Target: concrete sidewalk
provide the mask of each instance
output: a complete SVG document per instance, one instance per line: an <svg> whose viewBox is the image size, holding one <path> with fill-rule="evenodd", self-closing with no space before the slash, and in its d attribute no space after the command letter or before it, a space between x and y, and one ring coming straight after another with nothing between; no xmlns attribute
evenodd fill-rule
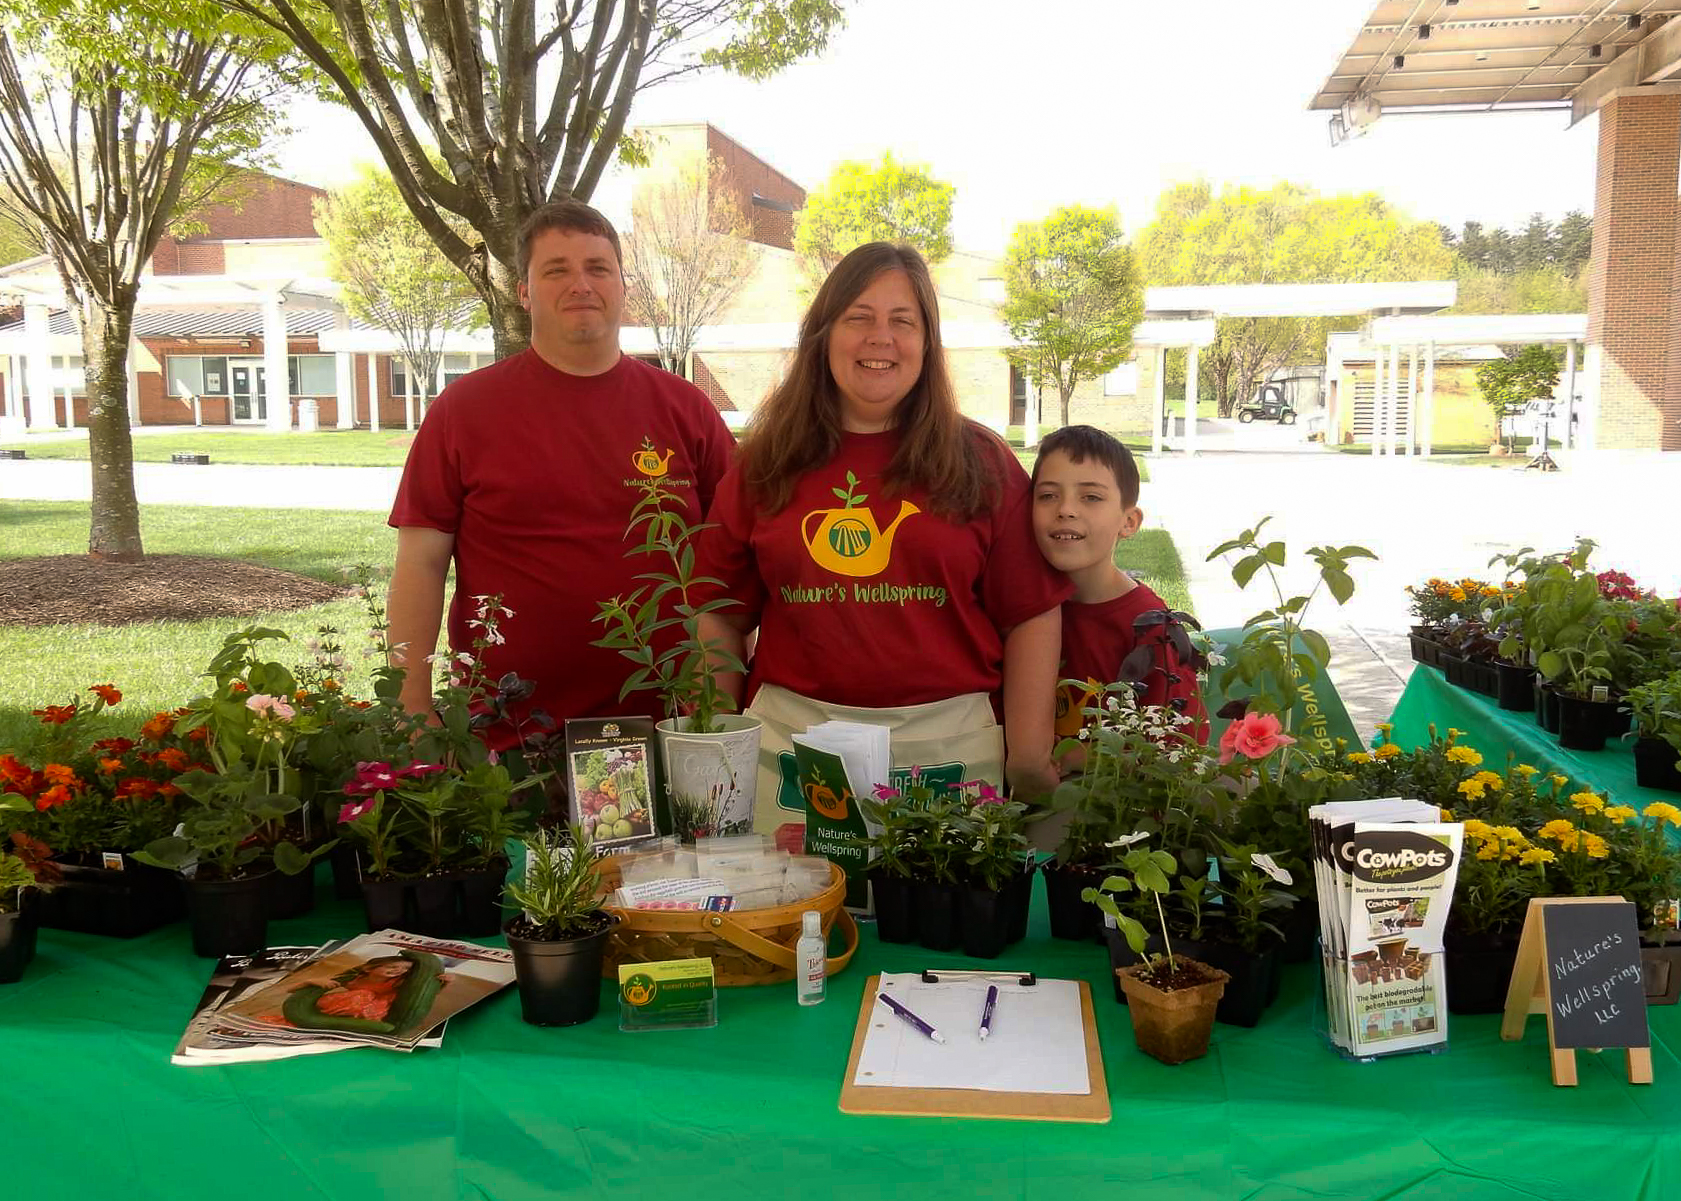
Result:
<svg viewBox="0 0 1681 1201"><path fill-rule="evenodd" d="M137 499L141 505L204 505L239 507L389 511L400 479L401 468L212 464L203 466L160 463L135 463L134 472ZM86 461L56 460L0 461L0 499L23 500L89 501L91 497L91 467Z"/></svg>

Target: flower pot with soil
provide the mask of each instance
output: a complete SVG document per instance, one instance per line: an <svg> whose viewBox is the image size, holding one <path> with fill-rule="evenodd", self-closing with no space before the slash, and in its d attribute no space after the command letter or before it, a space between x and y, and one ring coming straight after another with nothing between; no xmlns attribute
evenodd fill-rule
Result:
<svg viewBox="0 0 1681 1201"><path fill-rule="evenodd" d="M600 909L601 880L596 871L588 833L579 825L539 829L525 840L525 866L520 882L509 881L504 889L509 906L521 910L504 928L512 952L523 1020L537 1026L570 1026L589 1021L599 1012L602 987L602 963L607 941L618 919Z"/></svg>
<svg viewBox="0 0 1681 1201"><path fill-rule="evenodd" d="M1517 950L1516 939L1489 934L1467 935L1450 929L1445 935L1443 960L1446 978L1447 1004L1450 1013L1464 1015L1498 1013L1504 1010Z"/></svg>
<svg viewBox="0 0 1681 1201"><path fill-rule="evenodd" d="M1643 788L1664 791L1681 792L1681 751L1665 739L1640 737L1635 743L1633 752L1636 769L1636 783Z"/></svg>
<svg viewBox="0 0 1681 1201"><path fill-rule="evenodd" d="M1122 969L1117 975L1129 1001L1135 1040L1140 1050L1166 1064L1175 1065L1203 1056L1207 1051L1218 1005L1230 976L1225 972L1180 955Z"/></svg>
<svg viewBox="0 0 1681 1201"><path fill-rule="evenodd" d="M1637 783L1644 788L1681 792L1681 670L1631 687L1623 699L1634 721L1638 737L1634 749Z"/></svg>
<svg viewBox="0 0 1681 1201"><path fill-rule="evenodd" d="M1560 691L1557 697L1559 717L1557 735L1560 746L1571 750L1590 751L1602 751L1618 716L1619 702L1608 700L1595 700Z"/></svg>
<svg viewBox="0 0 1681 1201"><path fill-rule="evenodd" d="M1500 709L1508 711L1529 711L1534 705L1534 683L1535 669L1529 665L1498 661L1495 665L1497 677L1495 698Z"/></svg>

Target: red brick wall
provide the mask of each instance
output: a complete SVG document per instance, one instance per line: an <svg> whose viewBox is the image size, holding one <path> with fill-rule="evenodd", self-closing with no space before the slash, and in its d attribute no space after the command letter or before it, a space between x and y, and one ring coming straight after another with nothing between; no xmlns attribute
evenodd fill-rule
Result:
<svg viewBox="0 0 1681 1201"><path fill-rule="evenodd" d="M722 165L725 185L734 195L743 214L750 218L753 240L787 249L792 249L792 214L753 205L752 198L755 193L796 210L804 205L806 194L803 188L718 130L707 127L707 151Z"/></svg>
<svg viewBox="0 0 1681 1201"><path fill-rule="evenodd" d="M223 248L212 244L225 240L316 237L313 214L313 202L327 194L320 188L256 172L245 172L226 189L232 200L212 205L201 215L200 222L208 228L185 239L163 238L151 263L156 274L220 274L225 270Z"/></svg>
<svg viewBox="0 0 1681 1201"><path fill-rule="evenodd" d="M1594 233L1591 263L1588 340L1601 346L1597 447L1681 449L1681 434L1673 423L1681 414L1681 316L1672 303L1681 291L1681 268L1677 261L1677 191L1681 160L1681 95L1621 96L1600 109Z"/></svg>
<svg viewBox="0 0 1681 1201"><path fill-rule="evenodd" d="M719 411L726 412L737 411L737 407L730 397L726 389L720 384L706 365L701 355L691 353L691 364L695 385L703 391Z"/></svg>

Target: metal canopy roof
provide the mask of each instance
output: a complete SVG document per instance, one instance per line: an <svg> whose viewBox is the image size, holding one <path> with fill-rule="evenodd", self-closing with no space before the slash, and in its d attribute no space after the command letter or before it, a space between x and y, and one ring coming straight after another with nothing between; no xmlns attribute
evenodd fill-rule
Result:
<svg viewBox="0 0 1681 1201"><path fill-rule="evenodd" d="M1453 281L1412 281L1321 284L1260 284L1166 286L1145 288L1145 318L1155 321L1173 318L1334 316L1368 314L1420 315L1438 312L1456 303L1457 284Z"/></svg>
<svg viewBox="0 0 1681 1201"><path fill-rule="evenodd" d="M1662 86L1681 72L1681 0L1384 0L1376 5L1331 74L1310 102L1310 109L1336 111L1342 120L1342 131L1333 117L1333 140L1371 124L1380 111L1490 111L1504 109L1570 108L1573 123L1587 116L1622 88Z"/></svg>

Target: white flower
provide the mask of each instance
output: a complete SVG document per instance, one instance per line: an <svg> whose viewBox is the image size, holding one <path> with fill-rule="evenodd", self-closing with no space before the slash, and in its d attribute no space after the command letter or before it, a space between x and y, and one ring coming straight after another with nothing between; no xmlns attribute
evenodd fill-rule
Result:
<svg viewBox="0 0 1681 1201"><path fill-rule="evenodd" d="M1257 852L1251 855L1251 864L1260 868L1279 883L1287 886L1293 884L1293 878L1289 871L1278 866L1274 861L1271 856Z"/></svg>
<svg viewBox="0 0 1681 1201"><path fill-rule="evenodd" d="M462 666L472 666L477 662L470 653L465 652L461 652L456 655L456 662Z"/></svg>
<svg viewBox="0 0 1681 1201"><path fill-rule="evenodd" d="M1224 666L1228 664L1228 660L1225 656L1215 653L1210 653L1207 657L1208 666L1215 667Z"/></svg>
<svg viewBox="0 0 1681 1201"><path fill-rule="evenodd" d="M1133 844L1149 837L1148 832L1138 831L1131 834L1120 837L1105 844L1109 848L1122 848Z"/></svg>

